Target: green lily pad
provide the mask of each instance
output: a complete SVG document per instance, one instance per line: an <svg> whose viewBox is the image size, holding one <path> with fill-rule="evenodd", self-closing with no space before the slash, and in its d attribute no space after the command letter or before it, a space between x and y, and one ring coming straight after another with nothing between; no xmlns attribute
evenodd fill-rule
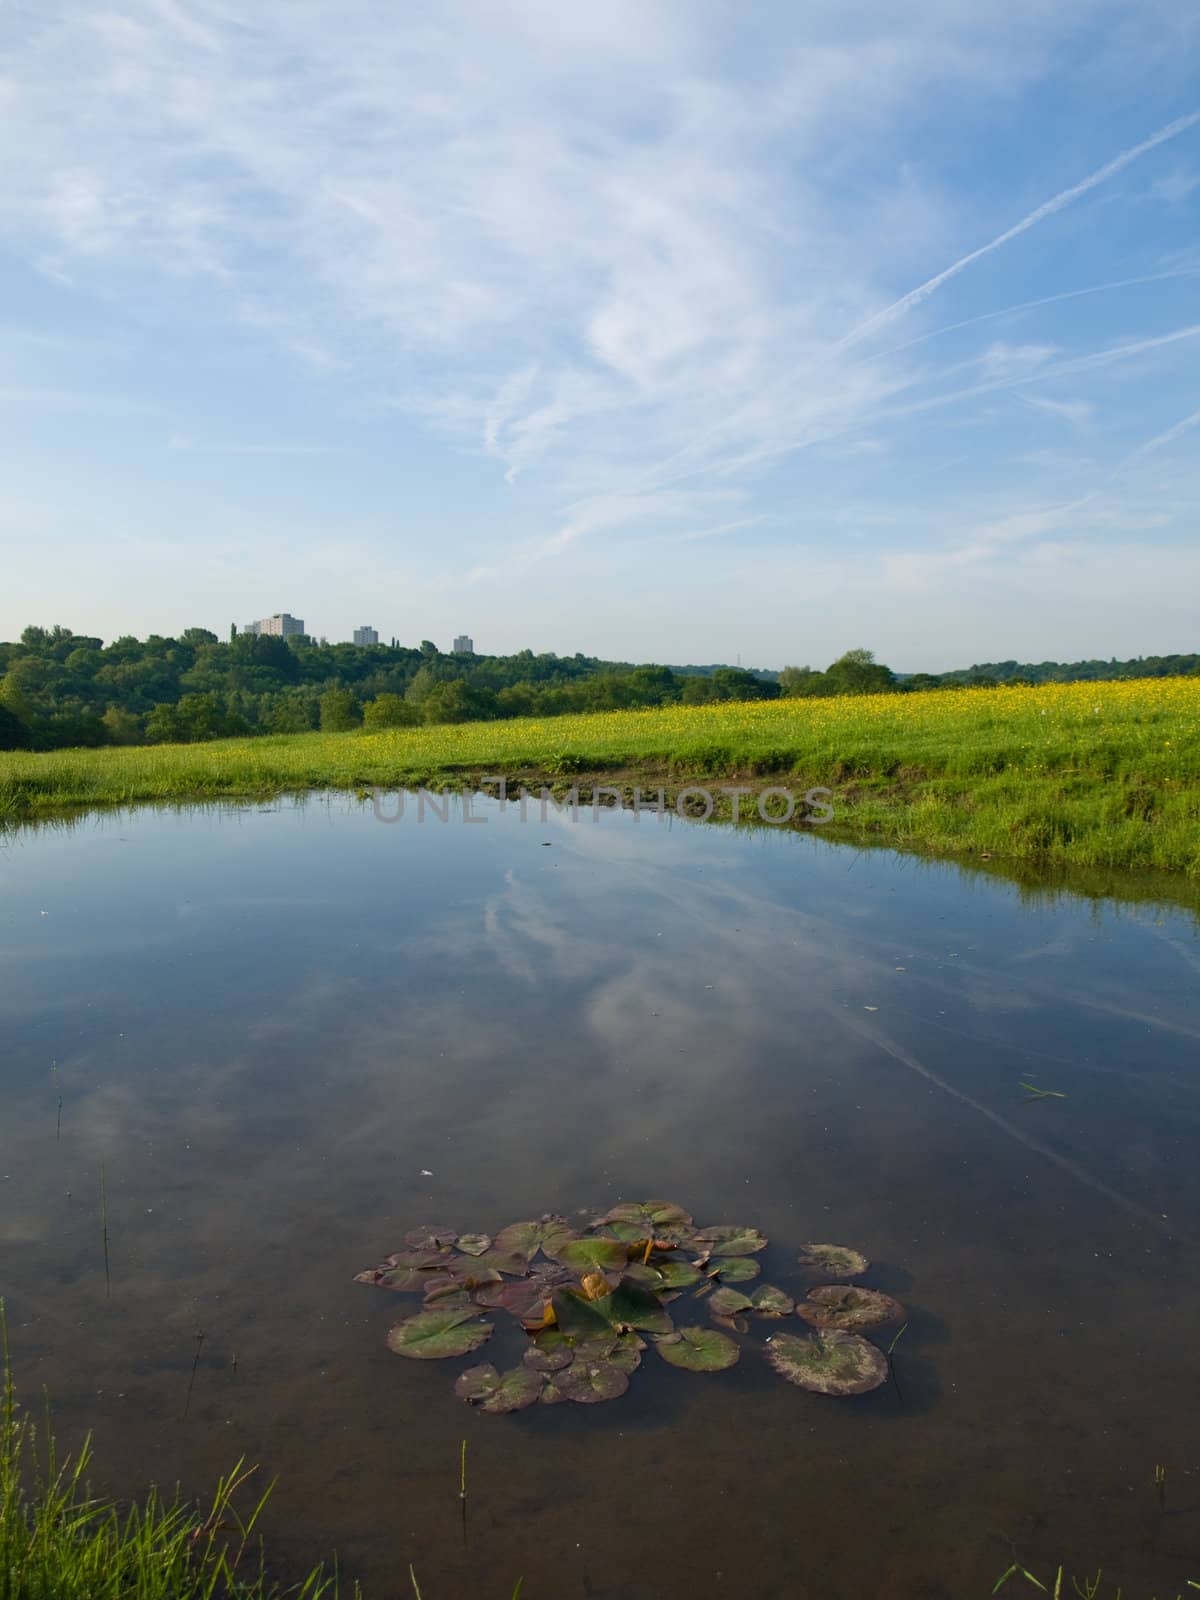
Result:
<svg viewBox="0 0 1200 1600"><path fill-rule="evenodd" d="M865 1393L884 1384L888 1375L888 1362L882 1351L860 1336L837 1330L825 1330L808 1337L784 1333L772 1336L767 1345L768 1358L775 1370L788 1381L811 1391L838 1396Z"/></svg>
<svg viewBox="0 0 1200 1600"><path fill-rule="evenodd" d="M714 1256L722 1257L743 1256L757 1253L766 1247L768 1240L756 1229L734 1225L723 1225L698 1229L689 1242L705 1261Z"/></svg>
<svg viewBox="0 0 1200 1600"><path fill-rule="evenodd" d="M583 1404L599 1403L617 1398L626 1392L629 1386L629 1376L620 1366L607 1359L594 1359L578 1356L570 1366L553 1374L550 1380L556 1390L566 1399Z"/></svg>
<svg viewBox="0 0 1200 1600"><path fill-rule="evenodd" d="M749 1256L732 1256L719 1258L709 1261L707 1268L709 1274L717 1274L724 1283L735 1283L748 1281L760 1276L761 1264Z"/></svg>
<svg viewBox="0 0 1200 1600"><path fill-rule="evenodd" d="M396 1252L386 1258L383 1267L390 1268L400 1267L427 1270L441 1268L458 1259L454 1251L448 1246L437 1248L416 1247Z"/></svg>
<svg viewBox="0 0 1200 1600"><path fill-rule="evenodd" d="M645 1342L634 1332L619 1334L606 1358L608 1362L630 1376L640 1365Z"/></svg>
<svg viewBox="0 0 1200 1600"><path fill-rule="evenodd" d="M490 1414L503 1414L516 1411L537 1403L541 1396L543 1381L541 1375L524 1366L511 1369L501 1374L491 1364L485 1363L463 1372L455 1383L455 1392L458 1397Z"/></svg>
<svg viewBox="0 0 1200 1600"><path fill-rule="evenodd" d="M690 1261L662 1260L654 1264L662 1279L664 1288L675 1290L681 1290L692 1286L701 1280L702 1274Z"/></svg>
<svg viewBox="0 0 1200 1600"><path fill-rule="evenodd" d="M614 1207L600 1220L601 1224L628 1226L638 1230L633 1237L673 1240L681 1239L692 1228L693 1218L683 1208L672 1202L650 1201L642 1203L621 1203Z"/></svg>
<svg viewBox="0 0 1200 1600"><path fill-rule="evenodd" d="M761 1285L751 1296L752 1309L764 1315L779 1317L791 1314L794 1308L794 1300L779 1289L770 1285Z"/></svg>
<svg viewBox="0 0 1200 1600"><path fill-rule="evenodd" d="M476 1310L473 1306L467 1309L432 1309L422 1311L393 1327L387 1335L388 1347L397 1354L420 1359L438 1359L470 1354L491 1336L494 1327L488 1322L475 1320Z"/></svg>
<svg viewBox="0 0 1200 1600"><path fill-rule="evenodd" d="M546 1374L540 1398L541 1403L545 1405L551 1405L563 1403L567 1403L569 1397L558 1388L556 1382L557 1374Z"/></svg>
<svg viewBox="0 0 1200 1600"><path fill-rule="evenodd" d="M708 1373L724 1370L737 1363L740 1357L740 1349L736 1342L717 1330L696 1326L679 1328L676 1334L655 1341L655 1347L660 1355L672 1365L694 1372Z"/></svg>
<svg viewBox="0 0 1200 1600"><path fill-rule="evenodd" d="M413 1230L405 1235L405 1242L412 1250L430 1250L454 1245L458 1235L454 1229L425 1226Z"/></svg>
<svg viewBox="0 0 1200 1600"><path fill-rule="evenodd" d="M863 1255L852 1248L827 1243L809 1243L804 1246L799 1256L799 1264L806 1269L840 1281L862 1276L870 1264Z"/></svg>
<svg viewBox="0 0 1200 1600"><path fill-rule="evenodd" d="M539 1249L548 1254L553 1253L545 1247L549 1244L556 1246L576 1236L564 1217L548 1214L539 1220L515 1223L504 1228L494 1237L493 1246L501 1252L515 1254L530 1260L536 1255Z"/></svg>
<svg viewBox="0 0 1200 1600"><path fill-rule="evenodd" d="M617 1222L613 1223L595 1223L590 1226L590 1231L601 1231L608 1236L630 1244L640 1241L644 1242L648 1236L646 1228L630 1223Z"/></svg>
<svg viewBox="0 0 1200 1600"><path fill-rule="evenodd" d="M672 1327L671 1319L654 1294L629 1278L623 1278L614 1290L598 1299L589 1300L573 1289L563 1288L555 1292L552 1302L559 1330L577 1338L599 1337L622 1328L636 1328L658 1333L669 1333Z"/></svg>
<svg viewBox="0 0 1200 1600"><path fill-rule="evenodd" d="M876 1290L839 1285L812 1289L807 1298L796 1305L796 1314L815 1328L849 1331L903 1321L906 1315L904 1308L891 1297Z"/></svg>
<svg viewBox="0 0 1200 1600"><path fill-rule="evenodd" d="M481 1256L492 1248L492 1241L489 1235L480 1233L461 1235L456 1242L458 1250L471 1256Z"/></svg>
<svg viewBox="0 0 1200 1600"><path fill-rule="evenodd" d="M435 1308L441 1310L463 1310L474 1315L478 1315L478 1308L470 1293L465 1289L454 1284L444 1284L435 1286L427 1292L424 1302L426 1308Z"/></svg>
<svg viewBox="0 0 1200 1600"><path fill-rule="evenodd" d="M734 1288L721 1287L714 1292L709 1300L709 1310L714 1315L724 1317L734 1316L738 1312L752 1308L752 1301L740 1291Z"/></svg>
<svg viewBox="0 0 1200 1600"><path fill-rule="evenodd" d="M555 1244L551 1252L554 1259L579 1272L624 1269L628 1256L626 1245L619 1241L598 1236L572 1238Z"/></svg>

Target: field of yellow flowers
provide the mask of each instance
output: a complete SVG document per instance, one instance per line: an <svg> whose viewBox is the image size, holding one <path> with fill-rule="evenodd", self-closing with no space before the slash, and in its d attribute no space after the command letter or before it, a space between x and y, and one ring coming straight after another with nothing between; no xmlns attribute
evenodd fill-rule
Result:
<svg viewBox="0 0 1200 1600"><path fill-rule="evenodd" d="M17 821L55 808L252 796L330 787L352 789L471 781L488 773L526 779L681 783L761 776L802 789L822 784L834 792L835 820L828 831L939 850L1109 866L1157 867L1200 877L1200 677L751 702L339 734L301 734L201 744L0 755L0 816Z"/></svg>

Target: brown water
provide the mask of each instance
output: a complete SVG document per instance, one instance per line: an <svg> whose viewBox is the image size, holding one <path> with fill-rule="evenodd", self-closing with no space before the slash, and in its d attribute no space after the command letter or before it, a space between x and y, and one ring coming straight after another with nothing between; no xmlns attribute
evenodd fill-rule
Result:
<svg viewBox="0 0 1200 1600"><path fill-rule="evenodd" d="M96 1431L99 1488L131 1495L152 1479L198 1492L243 1454L281 1480L265 1523L272 1549L288 1567L336 1550L375 1600L407 1594L411 1561L426 1600L503 1599L523 1574L523 1600L679 1600L744 1592L778 1598L985 1596L1015 1554L1045 1579L1060 1558L1125 1582L1127 1600L1200 1578L1197 1331L1200 1326L1200 940L1186 913L1046 897L884 852L862 854L812 837L601 817L600 823L503 819L381 826L369 809L340 800L182 813L144 811L7 836L0 846L0 1276L23 1393L49 1388L63 1441ZM709 1378L672 1371L649 1351L624 1400L493 1418L468 1411L450 1391L459 1363L404 1362L386 1350L385 1330L414 1303L350 1282L422 1221L492 1231L511 1220L653 1196L678 1200L703 1220L750 1222L770 1235L763 1280L790 1285L796 1248L813 1237L860 1246L911 1312L891 1387L834 1402L782 1385L750 1338L738 1368ZM100 1215L101 1165L107 1185L112 1300L106 1298ZM470 1499L465 1548L458 1496L460 1440L467 1438ZM1021 1079L1067 1097L1029 1102ZM1169 1473L1165 1513L1153 1488L1158 1463Z"/></svg>

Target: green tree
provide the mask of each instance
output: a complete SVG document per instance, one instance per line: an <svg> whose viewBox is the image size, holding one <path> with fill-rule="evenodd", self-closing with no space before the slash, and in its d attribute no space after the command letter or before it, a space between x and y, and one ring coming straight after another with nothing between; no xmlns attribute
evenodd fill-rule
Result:
<svg viewBox="0 0 1200 1600"><path fill-rule="evenodd" d="M136 745L142 743L143 733L142 719L134 713L119 707L110 705L103 715L102 720L106 730L108 741L115 745Z"/></svg>
<svg viewBox="0 0 1200 1600"><path fill-rule="evenodd" d="M895 678L890 668L876 662L873 652L860 648L847 651L828 667L826 677L835 688L835 692L856 694L882 692L895 686Z"/></svg>
<svg viewBox="0 0 1200 1600"><path fill-rule="evenodd" d="M417 725L422 719L419 708L399 695L385 692L366 704L363 709L363 723L366 728L376 730Z"/></svg>
<svg viewBox="0 0 1200 1600"><path fill-rule="evenodd" d="M362 720L362 709L359 701L351 690L342 688L330 688L320 697L320 726L322 731L331 732L349 731L359 726Z"/></svg>
<svg viewBox="0 0 1200 1600"><path fill-rule="evenodd" d="M30 730L18 716L4 705L0 703L0 750L10 750L27 748L31 741Z"/></svg>

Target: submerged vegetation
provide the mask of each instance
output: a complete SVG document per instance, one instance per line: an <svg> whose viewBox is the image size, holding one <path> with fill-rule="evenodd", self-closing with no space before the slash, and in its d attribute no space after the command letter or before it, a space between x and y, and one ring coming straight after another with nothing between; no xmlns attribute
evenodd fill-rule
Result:
<svg viewBox="0 0 1200 1600"><path fill-rule="evenodd" d="M426 1226L407 1234L404 1247L355 1280L401 1293L422 1294L424 1308L393 1326L387 1344L396 1354L417 1359L464 1357L482 1347L495 1329L484 1313L504 1310L528 1337L520 1364L502 1373L489 1362L462 1371L454 1386L458 1397L492 1415L565 1402L593 1404L621 1397L649 1347L669 1365L693 1373L716 1373L737 1364L743 1348L732 1335L748 1333L751 1315L776 1323L794 1312L815 1331L808 1335L783 1333L767 1340L766 1355L778 1374L799 1387L830 1395L860 1394L883 1385L890 1373L889 1355L861 1336L861 1330L904 1321L905 1310L886 1294L845 1284L813 1287L802 1301L769 1284L746 1293L732 1286L756 1280L762 1269L755 1258L769 1243L755 1228L736 1225L697 1227L691 1215L671 1201L621 1203L579 1231L557 1214L508 1225L494 1237ZM860 1275L869 1265L859 1253L840 1246L809 1243L798 1259L807 1276ZM690 1296L684 1315L698 1316L706 1299L710 1323L678 1322L669 1307Z"/></svg>
<svg viewBox="0 0 1200 1600"><path fill-rule="evenodd" d="M829 787L834 816L825 833L906 847L1063 866L1157 868L1200 877L1200 677L1107 683L945 690L913 695L867 694L818 699L779 699L456 725L267 737L200 744L0 754L0 816L13 820L70 807L263 796L325 788L359 790L452 784L475 788L497 773L516 783L571 782L585 795L596 785L627 792L637 784L647 796L702 780L715 790L756 778L802 790ZM757 820L752 799L741 814Z"/></svg>

